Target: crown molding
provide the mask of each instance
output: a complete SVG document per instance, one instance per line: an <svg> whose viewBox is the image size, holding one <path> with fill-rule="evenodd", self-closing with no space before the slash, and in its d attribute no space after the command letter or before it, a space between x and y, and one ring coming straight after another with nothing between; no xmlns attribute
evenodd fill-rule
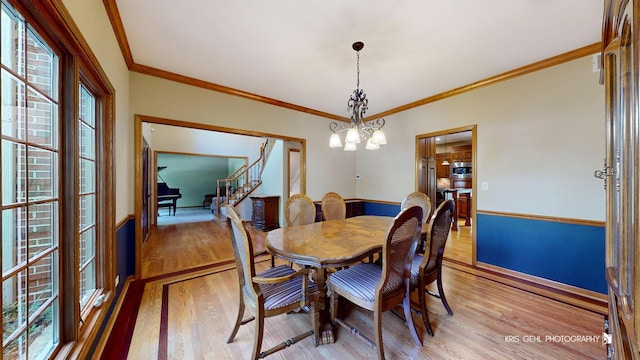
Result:
<svg viewBox="0 0 640 360"><path fill-rule="evenodd" d="M348 118L305 107L237 89L198 79L135 63L126 36L115 0L103 0L108 15L125 61L130 71L136 72L201 88L260 102L330 119L345 122L349 122ZM511 79L586 56L600 52L602 45L600 41L577 49L487 78L450 90L431 96L376 114L365 117L364 122L394 114L434 102L506 80Z"/></svg>

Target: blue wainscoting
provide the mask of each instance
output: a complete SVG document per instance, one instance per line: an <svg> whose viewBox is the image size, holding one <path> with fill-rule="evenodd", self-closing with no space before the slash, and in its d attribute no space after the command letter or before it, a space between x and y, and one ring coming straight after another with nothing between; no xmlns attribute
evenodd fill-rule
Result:
<svg viewBox="0 0 640 360"><path fill-rule="evenodd" d="M119 275L120 281L117 288L117 296L119 296L128 277L135 274L135 218L130 218L116 230L116 247L115 251L116 265L116 275Z"/></svg>
<svg viewBox="0 0 640 360"><path fill-rule="evenodd" d="M601 226L568 223L545 220L529 219L489 214L477 213L476 218L477 230L477 261L574 286L604 294L608 291L605 279L605 227Z"/></svg>
<svg viewBox="0 0 640 360"><path fill-rule="evenodd" d="M91 358L102 337L109 319L112 315L119 298L122 294L123 289L127 279L130 276L135 275L135 218L130 218L116 229L115 249L116 275L118 275L120 280L115 292L115 296L99 329L96 337L88 353Z"/></svg>
<svg viewBox="0 0 640 360"><path fill-rule="evenodd" d="M400 204L394 204L380 203L364 201L364 206L363 210L365 215L390 216L396 216L400 211Z"/></svg>

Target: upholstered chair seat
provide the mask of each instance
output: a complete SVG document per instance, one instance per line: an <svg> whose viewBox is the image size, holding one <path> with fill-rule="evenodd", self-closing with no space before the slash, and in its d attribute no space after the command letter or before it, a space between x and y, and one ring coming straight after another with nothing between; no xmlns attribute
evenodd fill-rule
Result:
<svg viewBox="0 0 640 360"><path fill-rule="evenodd" d="M302 285L303 281L301 277L295 277L289 281L272 284L259 284L264 298L264 309L271 310L286 307L293 304L299 303L303 296ZM288 276L297 273L291 267L284 265L280 265L269 269L264 272L257 274L257 276L267 278L275 278ZM308 294L314 294L319 292L317 284L313 282L309 281L306 288Z"/></svg>
<svg viewBox="0 0 640 360"><path fill-rule="evenodd" d="M306 268L296 271L289 266L283 265L272 267L260 273L256 274L253 245L250 235L235 206L227 206L227 222L237 267L239 286L239 306L235 325L231 332L227 342L232 343L237 334L240 326L255 320L254 340L251 359L263 358L294 344L307 337L312 336L314 347L320 343L319 327L319 308L316 304L320 295L318 285L308 279L314 275L314 270ZM265 351L261 351L265 318L298 311L303 309L311 314L311 329L293 337ZM289 334L288 329L278 329L279 333ZM254 316L244 320L245 311Z"/></svg>
<svg viewBox="0 0 640 360"><path fill-rule="evenodd" d="M420 345L422 344L414 325L410 309L410 287L409 283L411 266L421 231L422 221L422 209L418 206L414 206L401 211L387 231L386 238L382 248L380 264L372 263L360 263L334 273L329 278L330 312L333 323L341 326L354 334L359 335L377 351L378 359L384 359L384 351L382 339L382 313L402 304L406 323L415 342ZM365 337L363 333L337 316L339 297L360 307L373 312L375 341Z"/></svg>

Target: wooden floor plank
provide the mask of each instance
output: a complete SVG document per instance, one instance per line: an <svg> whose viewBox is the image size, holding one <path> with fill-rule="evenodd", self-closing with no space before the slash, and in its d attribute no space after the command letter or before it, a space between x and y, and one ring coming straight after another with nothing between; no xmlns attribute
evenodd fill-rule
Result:
<svg viewBox="0 0 640 360"><path fill-rule="evenodd" d="M383 320L385 351L388 358L403 359L412 358L455 359L600 359L605 357L605 349L599 341L588 342L570 341L554 342L546 340L546 336L569 335L600 337L603 319L600 315L541 297L457 270L446 268L445 273L447 284L445 288L454 312L454 316L449 316L438 299L429 298L430 318L436 335L429 338L419 317L413 316L424 342L424 347L414 345L404 322L391 313L385 313ZM237 308L237 281L235 269L170 284L169 319L167 326L170 340L168 346L169 358L194 359L206 359L209 354L216 354L225 358L246 358L250 356L253 337L253 323L242 326L234 342L226 345L226 340L235 320ZM270 357L276 359L303 358L375 358L375 351L343 329L337 329L336 344L313 347L309 338ZM266 319L263 349L272 346L310 328L310 320L307 314L292 314ZM345 318L371 338L373 334L372 315L341 301L340 308ZM257 268L264 270L268 265L264 261Z"/></svg>
<svg viewBox="0 0 640 360"><path fill-rule="evenodd" d="M404 322L391 313L385 313L383 319L385 354L391 359L606 359L606 348L600 343L604 316L522 290L452 267L444 267L444 288L455 315L449 317L438 298L428 297L429 314L435 337L428 336L418 314L413 317L424 343L422 347L414 345ZM146 280L128 353L128 359L156 359L164 350L168 359L244 359L250 357L254 326L253 322L242 326L233 343L225 344L236 317L238 304L237 273L229 263L215 264L233 258L226 227L211 223L172 225L155 229L145 247L143 269ZM311 337L273 355L269 359L352 359L375 358L375 351L343 329L337 329L335 344L312 347ZM291 314L265 319L263 350L311 327L309 316L305 314ZM372 315L340 301L340 313L364 332L373 332ZM592 336L597 342L574 338L555 340L546 336ZM264 249L264 235L256 231L255 236L257 252ZM264 256L256 268L263 270L268 267L268 257ZM461 242L470 237L461 226ZM159 339L162 326L166 332L166 342ZM468 255L461 249L457 261ZM162 311L166 312L166 320L162 321ZM450 246L458 243L450 240Z"/></svg>

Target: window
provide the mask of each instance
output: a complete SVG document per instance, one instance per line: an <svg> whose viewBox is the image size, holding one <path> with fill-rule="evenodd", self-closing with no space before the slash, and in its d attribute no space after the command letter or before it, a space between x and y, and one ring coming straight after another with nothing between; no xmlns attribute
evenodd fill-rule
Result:
<svg viewBox="0 0 640 360"><path fill-rule="evenodd" d="M32 6L35 2L25 1L12 5L3 0L1 16L1 135L0 158L1 178L0 204L2 279L0 290L3 314L2 331L2 359L38 358L45 359L63 351L79 354L87 351L105 313L96 300L103 295L106 299L113 289L111 264L113 228L113 202L110 146L112 135L111 118L112 90L94 61L72 35L61 17L52 24L43 21L37 10L55 14L58 10Z"/></svg>
<svg viewBox="0 0 640 360"><path fill-rule="evenodd" d="M80 213L79 220L79 249L80 297L79 301L81 308L85 308L95 291L97 285L96 270L96 181L95 138L96 134L95 123L95 99L83 84L79 86L80 102L78 127L79 141L79 209Z"/></svg>

